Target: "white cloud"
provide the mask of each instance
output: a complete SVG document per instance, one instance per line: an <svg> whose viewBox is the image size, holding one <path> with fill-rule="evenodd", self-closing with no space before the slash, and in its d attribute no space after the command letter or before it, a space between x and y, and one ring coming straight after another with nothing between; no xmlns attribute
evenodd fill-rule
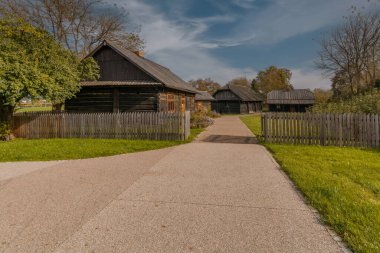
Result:
<svg viewBox="0 0 380 253"><path fill-rule="evenodd" d="M210 53L210 49L223 46L235 46L241 44L278 41L305 32L320 28L333 20L342 17L336 12L337 5L341 5L343 1L347 6L347 0L332 0L330 6L325 3L319 4L311 4L311 1L297 0L275 0L273 4L256 16L248 16L243 23L236 28L245 32L234 36L228 36L219 41L204 41L200 38L216 23L235 21L235 17L228 14L201 18L188 18L180 14L175 20L171 20L162 12L150 5L146 4L140 0L108 0L109 3L125 7L134 22L141 25L141 35L146 41L146 56L171 69L185 80L210 77L222 84L233 78L240 76L254 77L257 72L252 68L245 68L241 69L230 66ZM293 76L292 81L296 88L315 88L320 87L329 88L329 80L323 79L317 70L293 69ZM255 3L250 0L234 0L235 4L246 5Z"/></svg>
<svg viewBox="0 0 380 253"><path fill-rule="evenodd" d="M308 70L296 69L292 69L292 77L291 82L294 86L294 88L299 89L306 89L308 88L312 89L317 88L321 88L326 89L331 88L331 84L330 80L324 77L323 77L321 72L317 70Z"/></svg>
<svg viewBox="0 0 380 253"><path fill-rule="evenodd" d="M232 3L242 8L248 9L252 8L254 3L255 3L256 0L233 0Z"/></svg>
<svg viewBox="0 0 380 253"><path fill-rule="evenodd" d="M147 41L146 50L146 56L169 68L185 80L210 77L215 80L223 84L234 77L247 75L252 77L256 72L252 69L240 69L232 67L226 64L221 60L217 59L210 54L208 50L219 45L209 42L205 42L199 39L199 35L207 31L214 22L230 22L233 17L221 16L217 16L205 18L187 19L182 17L179 22L174 22L170 20L162 13L158 10L138 0L126 0L122 1L112 0L108 0L109 3L120 5L128 10L132 20L141 25L141 35Z"/></svg>

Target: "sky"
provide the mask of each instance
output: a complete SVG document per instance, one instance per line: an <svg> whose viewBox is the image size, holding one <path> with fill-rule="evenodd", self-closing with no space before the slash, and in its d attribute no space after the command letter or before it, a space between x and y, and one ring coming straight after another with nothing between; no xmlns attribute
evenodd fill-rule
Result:
<svg viewBox="0 0 380 253"><path fill-rule="evenodd" d="M356 0L182 0L106 0L106 3L126 10L127 21L130 27L139 27L142 37L145 41L145 57L155 61L169 68L175 73L185 80L209 77L223 85L231 79L242 76L251 79L255 77L259 71L263 70L272 65L290 69L293 74L291 81L295 88L330 88L330 79L314 66L318 56L319 46L318 42L324 34L333 29L344 21L344 17L350 14L352 5L367 9L379 6L379 1Z"/></svg>

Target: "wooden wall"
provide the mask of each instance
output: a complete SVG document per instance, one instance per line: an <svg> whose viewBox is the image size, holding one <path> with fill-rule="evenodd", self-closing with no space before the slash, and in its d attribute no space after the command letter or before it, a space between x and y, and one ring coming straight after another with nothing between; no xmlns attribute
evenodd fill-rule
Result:
<svg viewBox="0 0 380 253"><path fill-rule="evenodd" d="M143 71L125 59L113 50L106 46L96 53L93 57L98 64L100 68L100 77L99 81L130 81L128 80L136 81L140 80L149 81L156 81Z"/></svg>
<svg viewBox="0 0 380 253"><path fill-rule="evenodd" d="M240 100L235 94L228 90L220 90L222 91L218 91L214 94L214 98L217 100Z"/></svg>
<svg viewBox="0 0 380 253"><path fill-rule="evenodd" d="M81 91L77 94L75 98L66 101L65 106L65 110L68 112L152 112L157 111L159 90L156 88L143 87L139 88L130 87L83 87Z"/></svg>

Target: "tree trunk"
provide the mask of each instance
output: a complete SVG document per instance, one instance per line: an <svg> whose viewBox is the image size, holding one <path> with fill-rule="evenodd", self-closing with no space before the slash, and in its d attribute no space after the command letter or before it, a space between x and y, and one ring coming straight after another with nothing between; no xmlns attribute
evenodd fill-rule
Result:
<svg viewBox="0 0 380 253"><path fill-rule="evenodd" d="M62 112L62 109L63 103L56 103L58 104L54 103L52 107L53 107L53 112Z"/></svg>

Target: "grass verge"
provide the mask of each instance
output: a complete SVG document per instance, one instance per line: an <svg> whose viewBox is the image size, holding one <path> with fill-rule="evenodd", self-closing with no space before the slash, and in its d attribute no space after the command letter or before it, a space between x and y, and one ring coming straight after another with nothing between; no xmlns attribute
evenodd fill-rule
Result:
<svg viewBox="0 0 380 253"><path fill-rule="evenodd" d="M263 143L272 153L274 157L313 207L317 209L326 223L332 227L355 252L380 252L380 151L368 149L332 147L271 144ZM255 133L260 130L260 121L256 119L241 119Z"/></svg>
<svg viewBox="0 0 380 253"><path fill-rule="evenodd" d="M41 161L58 160L81 159L115 155L120 154L151 150L169 147L191 142L195 137L205 129L197 128L199 129L191 129L191 135L187 141L159 141L141 140L87 139L44 139L34 140L18 139L8 142L0 142L0 162L27 161Z"/></svg>

